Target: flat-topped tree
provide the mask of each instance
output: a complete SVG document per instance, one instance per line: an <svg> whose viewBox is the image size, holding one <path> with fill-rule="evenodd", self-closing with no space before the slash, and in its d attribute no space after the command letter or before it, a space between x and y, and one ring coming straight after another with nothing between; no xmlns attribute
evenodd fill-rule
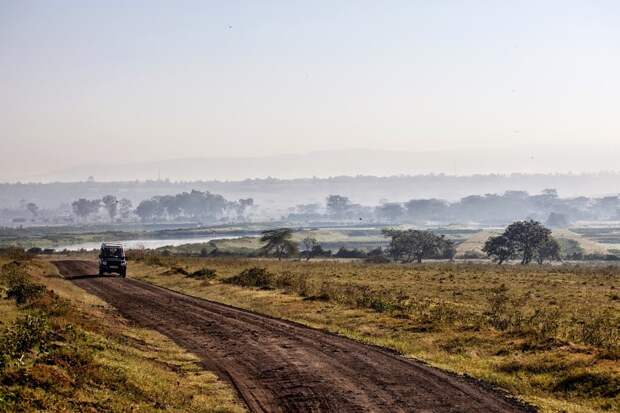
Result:
<svg viewBox="0 0 620 413"><path fill-rule="evenodd" d="M268 254L273 253L280 261L283 256L288 256L295 255L298 251L297 243L291 239L292 237L293 230L289 228L277 228L279 229L274 229L262 231L261 242L267 243L261 249L263 252Z"/></svg>

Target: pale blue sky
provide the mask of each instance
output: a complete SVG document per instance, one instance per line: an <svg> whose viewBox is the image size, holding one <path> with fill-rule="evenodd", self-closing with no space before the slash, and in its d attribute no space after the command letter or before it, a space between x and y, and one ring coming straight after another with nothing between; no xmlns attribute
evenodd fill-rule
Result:
<svg viewBox="0 0 620 413"><path fill-rule="evenodd" d="M0 166L0 176L9 179L97 161L109 156L117 162L127 162L203 156L258 156L356 147L405 151L464 148L464 152L492 145L501 153L514 145L530 145L544 150L561 145L564 151L580 152L590 145L617 151L620 134L620 8L615 1L159 1L0 1L0 152L9 156ZM615 165L602 165L586 152L583 165L572 170L612 169Z"/></svg>

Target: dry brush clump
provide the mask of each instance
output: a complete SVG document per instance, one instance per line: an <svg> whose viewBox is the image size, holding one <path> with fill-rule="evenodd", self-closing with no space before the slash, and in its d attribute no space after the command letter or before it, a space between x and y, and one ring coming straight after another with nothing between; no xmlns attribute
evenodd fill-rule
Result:
<svg viewBox="0 0 620 413"><path fill-rule="evenodd" d="M244 270L239 274L224 280L226 283L233 284L245 287L272 288L274 275L263 268L253 267Z"/></svg>

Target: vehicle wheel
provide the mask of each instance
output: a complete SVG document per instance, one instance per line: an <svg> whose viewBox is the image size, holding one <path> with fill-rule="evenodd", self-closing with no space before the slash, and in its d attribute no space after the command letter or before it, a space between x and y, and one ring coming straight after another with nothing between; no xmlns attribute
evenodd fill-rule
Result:
<svg viewBox="0 0 620 413"><path fill-rule="evenodd" d="M124 278L126 277L126 270L124 269L122 270L121 270L119 275Z"/></svg>

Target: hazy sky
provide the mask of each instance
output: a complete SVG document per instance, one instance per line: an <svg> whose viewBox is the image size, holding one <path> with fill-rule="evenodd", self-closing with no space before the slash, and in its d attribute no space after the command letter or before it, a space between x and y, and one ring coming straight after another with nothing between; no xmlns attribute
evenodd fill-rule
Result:
<svg viewBox="0 0 620 413"><path fill-rule="evenodd" d="M420 151L441 149L488 150L507 155L513 146L531 146L533 152L556 148L559 157L583 155L583 162L571 170L620 169L612 162L602 163L588 147L604 147L607 154L620 154L620 4L616 1L258 1L10 1L0 1L0 180L9 180L94 162L139 162L173 158L257 156L350 148Z"/></svg>

